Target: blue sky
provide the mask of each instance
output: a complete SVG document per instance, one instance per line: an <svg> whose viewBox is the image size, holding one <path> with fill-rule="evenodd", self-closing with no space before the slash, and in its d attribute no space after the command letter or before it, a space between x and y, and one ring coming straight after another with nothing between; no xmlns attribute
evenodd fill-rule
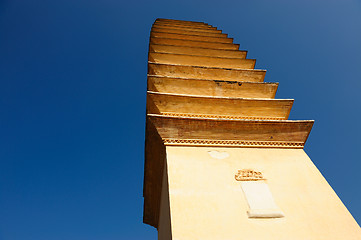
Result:
<svg viewBox="0 0 361 240"><path fill-rule="evenodd" d="M309 155L357 221L361 224L361 141L360 112L361 94L361 2L356 0L322 1L317 0L295 1L284 0L222 1L162 1L68 0L56 1L34 0L0 0L0 240L70 240L157 239L155 229L142 223L142 204L143 158L147 57L150 27L157 17L201 21L217 26L232 37L244 49L249 51L248 57L257 59L256 68L267 69L266 81L281 83L276 98L296 98L290 119L312 119L316 121L305 149Z"/></svg>

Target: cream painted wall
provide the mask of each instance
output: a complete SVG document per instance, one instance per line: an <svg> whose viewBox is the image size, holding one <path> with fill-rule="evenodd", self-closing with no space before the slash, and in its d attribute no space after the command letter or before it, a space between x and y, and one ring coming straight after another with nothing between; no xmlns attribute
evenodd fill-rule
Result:
<svg viewBox="0 0 361 240"><path fill-rule="evenodd" d="M217 240L262 239L293 240L300 239L304 240L313 239L321 240L342 239L361 239L361 233L360 228L329 185L302 149L238 148L181 147L180 147L167 146L167 159L171 226L172 240ZM248 206L241 188L241 183L236 181L234 177L238 170L248 168L261 171L266 179L275 201L286 216L282 218L256 219L250 219L247 214ZM162 209L167 208L163 201L167 197L163 195L162 200ZM161 210L161 222L166 222ZM215 154L216 150L220 154Z"/></svg>

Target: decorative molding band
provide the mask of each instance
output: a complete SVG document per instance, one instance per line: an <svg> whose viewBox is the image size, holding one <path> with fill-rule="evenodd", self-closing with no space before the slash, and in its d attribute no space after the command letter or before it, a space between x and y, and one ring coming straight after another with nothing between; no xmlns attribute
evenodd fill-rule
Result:
<svg viewBox="0 0 361 240"><path fill-rule="evenodd" d="M238 147L259 147L280 148L303 148L304 144L301 142L291 142L269 141L256 141L234 140L219 140L197 139L175 139L163 138L163 141L165 145L171 145L206 146L224 146L233 147L231 146Z"/></svg>
<svg viewBox="0 0 361 240"><path fill-rule="evenodd" d="M278 117L261 117L243 116L238 116L222 115L204 114L196 114L180 113L176 113L162 112L164 113L160 113L165 116L184 117L189 117L204 118L208 118L227 119L234 119L261 120L285 120L284 118Z"/></svg>

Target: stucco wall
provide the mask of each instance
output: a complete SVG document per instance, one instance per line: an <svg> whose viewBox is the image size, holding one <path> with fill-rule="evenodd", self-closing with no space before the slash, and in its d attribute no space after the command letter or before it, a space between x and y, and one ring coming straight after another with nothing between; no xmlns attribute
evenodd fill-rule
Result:
<svg viewBox="0 0 361 240"><path fill-rule="evenodd" d="M219 148L197 147L183 147L167 146L167 170L168 178L172 240L190 240L205 239L209 240L270 239L284 240L307 239L327 240L334 239L361 239L361 232L359 227L332 189L302 149ZM239 169L253 169L262 172L271 191L276 203L284 213L285 218L265 219L250 219L247 214L248 206L239 182L235 180L235 175ZM210 155L208 151L218 151L220 157L216 158Z"/></svg>

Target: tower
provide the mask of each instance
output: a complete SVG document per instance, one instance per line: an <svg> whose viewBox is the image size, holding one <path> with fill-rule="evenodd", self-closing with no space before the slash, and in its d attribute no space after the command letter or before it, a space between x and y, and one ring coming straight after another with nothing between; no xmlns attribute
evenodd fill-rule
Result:
<svg viewBox="0 0 361 240"><path fill-rule="evenodd" d="M293 103L293 99L274 99L278 84L264 82L266 70L254 70L255 60L246 58L247 52L239 50L239 45L220 30L206 23L163 19L157 19L152 27L149 48L147 102L144 191L144 222L158 228L158 240L188 240L205 239L209 240L268 239L286 240L309 239L361 239L361 234L359 226L303 150L304 145L313 125L313 121L301 121L287 120Z"/></svg>

